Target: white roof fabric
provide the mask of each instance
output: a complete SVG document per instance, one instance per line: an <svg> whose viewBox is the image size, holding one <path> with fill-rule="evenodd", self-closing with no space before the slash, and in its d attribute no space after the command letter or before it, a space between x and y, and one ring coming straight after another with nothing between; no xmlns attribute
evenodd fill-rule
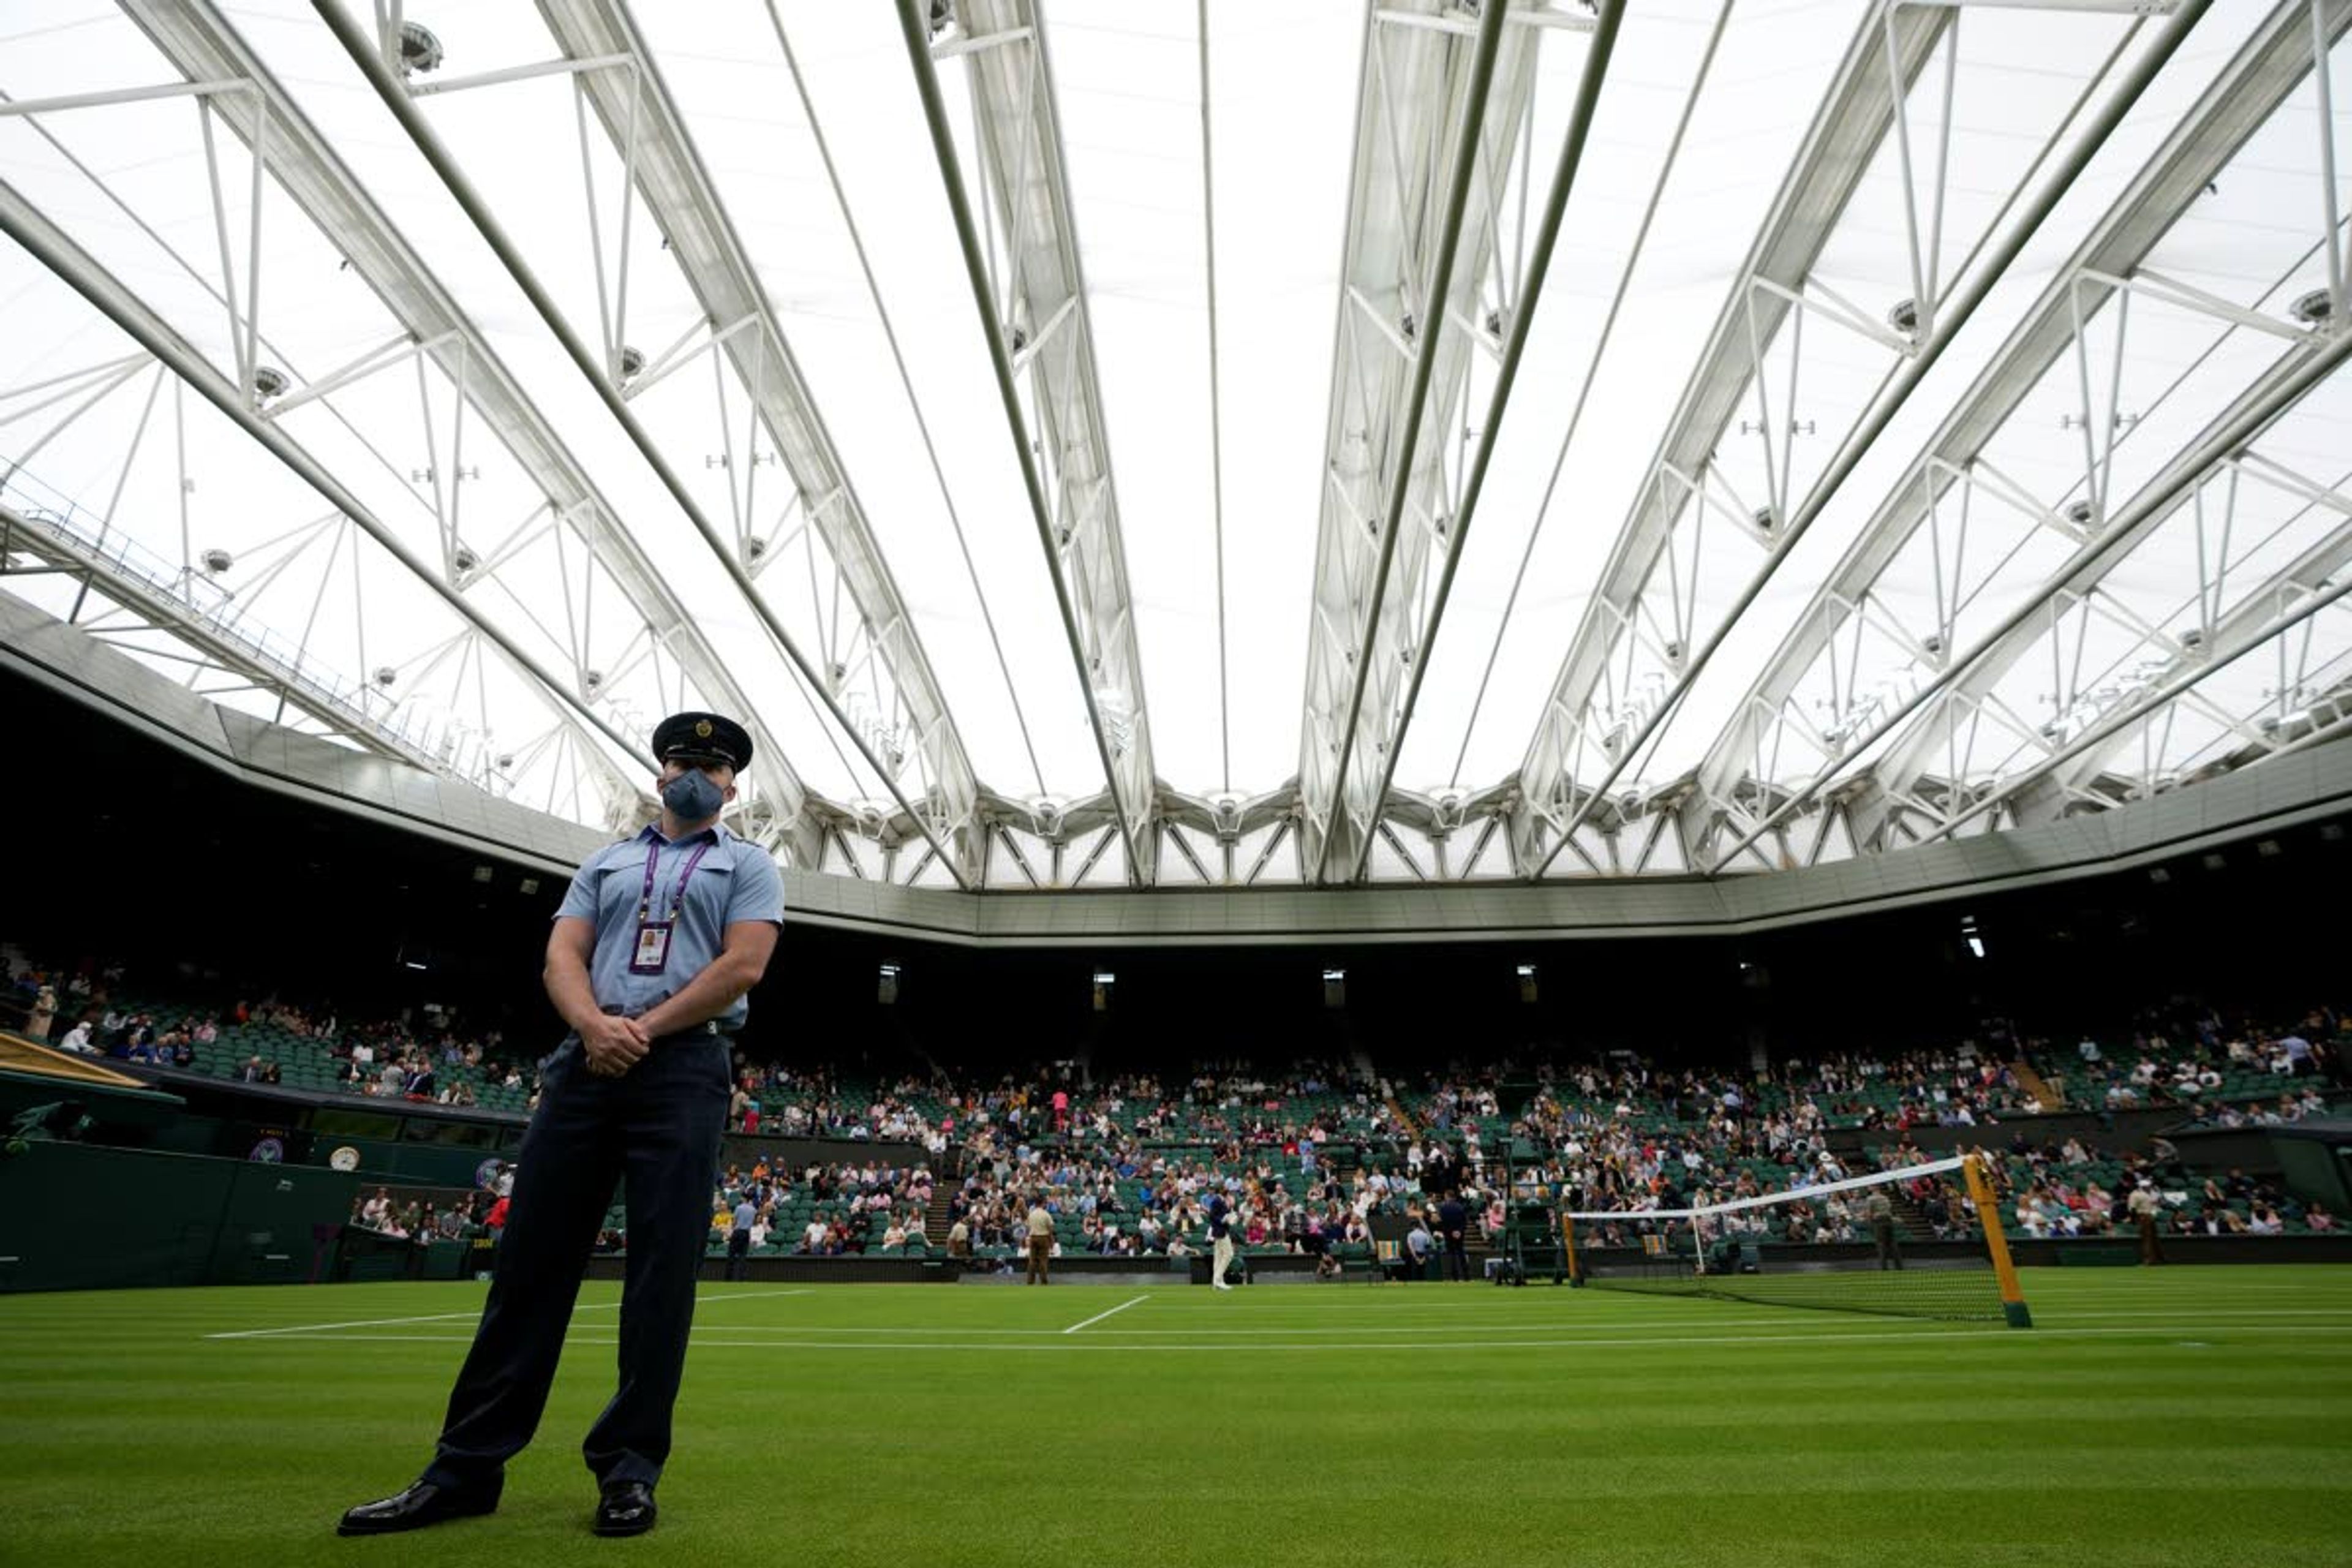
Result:
<svg viewBox="0 0 2352 1568"><path fill-rule="evenodd" d="M903 0L902 5L406 5L410 55L354 0L41 1L0 12L0 470L8 588L231 704L597 825L638 809L651 724L677 707L742 705L761 735L746 829L803 868L967 889L1754 872L2105 807L2335 737L2347 719L2352 627L2335 595L2352 557L2352 385L2343 378L2352 127L2347 3L1803 0L1240 5L1213 0ZM595 366L588 375L320 10L358 31ZM1499 34L1452 303L1423 298L1486 27ZM1351 751L1319 762L1318 669L1372 694ZM1530 278L1554 172L1579 111L1591 121L1547 271ZM1419 355L1434 366L1414 472L1388 470ZM1403 489L1404 552L1354 509ZM1417 661L1411 679L1371 679L1356 658ZM968 254L950 206L950 180L977 216ZM1541 288L1511 364L1517 304Z"/></svg>

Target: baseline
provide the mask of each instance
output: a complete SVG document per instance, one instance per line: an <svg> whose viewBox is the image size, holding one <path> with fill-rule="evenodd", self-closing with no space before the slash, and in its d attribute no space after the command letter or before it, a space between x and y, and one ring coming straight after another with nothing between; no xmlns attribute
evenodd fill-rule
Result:
<svg viewBox="0 0 2352 1568"><path fill-rule="evenodd" d="M1693 1345L1789 1344L1910 1344L1921 1342L1984 1342L2021 1345L2059 1338L2149 1337L2214 1332L2209 1321L2124 1326L2038 1329L2022 1334L2000 1326L1790 1334L1752 1334L1391 1342L1307 1341L1287 1343L1139 1343L1108 1337L1070 1341L1063 1331L1027 1341L947 1341L943 1342L720 1339L695 1331L691 1342L698 1347L726 1349L975 1352L1090 1352L1142 1354L1239 1352L1309 1352L1391 1350L1669 1349ZM273 1338L350 1344L387 1343L467 1343L472 1336L443 1334L363 1334L287 1331ZM2352 1329L2343 1325L2247 1324L2225 1331L2243 1335L2329 1334L2352 1339ZM572 1336L570 1344L618 1345L618 1338Z"/></svg>
<svg viewBox="0 0 2352 1568"><path fill-rule="evenodd" d="M295 1337L317 1331L359 1328L401 1326L480 1317L480 1307L455 1311L431 1314L215 1332L201 1336L206 1340L233 1340L278 1337ZM728 1301L813 1294L811 1288L783 1290L738 1293L696 1299L697 1307ZM575 1312L617 1310L623 1303L616 1301L576 1305Z"/></svg>

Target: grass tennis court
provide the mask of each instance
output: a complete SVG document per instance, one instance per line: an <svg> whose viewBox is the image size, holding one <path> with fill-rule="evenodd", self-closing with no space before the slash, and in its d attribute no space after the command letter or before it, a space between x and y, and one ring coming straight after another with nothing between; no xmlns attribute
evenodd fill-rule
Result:
<svg viewBox="0 0 2352 1568"><path fill-rule="evenodd" d="M593 1492L575 1445L609 1390L617 1286L588 1286L541 1441L512 1467L499 1513L403 1537L345 1542L331 1533L342 1508L403 1486L422 1464L483 1290L472 1284L143 1291L0 1298L0 1563L530 1563L626 1556L635 1562L864 1564L1150 1563L1401 1563L2086 1565L2352 1563L2352 1269L2285 1267L2030 1271L2032 1332L1600 1291L1430 1285L1203 1289L704 1286L660 1529L637 1542L597 1542L584 1528Z"/></svg>

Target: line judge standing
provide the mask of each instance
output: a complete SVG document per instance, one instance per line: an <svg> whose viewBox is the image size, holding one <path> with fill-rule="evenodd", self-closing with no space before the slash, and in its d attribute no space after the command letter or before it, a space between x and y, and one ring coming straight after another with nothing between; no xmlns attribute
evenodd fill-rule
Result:
<svg viewBox="0 0 2352 1568"><path fill-rule="evenodd" d="M1212 1284L1216 1290L1227 1290L1234 1289L1225 1277L1234 1258L1235 1249L1232 1233L1234 1221L1232 1207L1223 1192L1215 1192L1211 1197L1206 1209L1209 1231L1213 1245Z"/></svg>
<svg viewBox="0 0 2352 1568"><path fill-rule="evenodd" d="M434 1459L406 1490L348 1510L339 1534L387 1534L495 1510L507 1460L530 1442L544 1409L579 1286L616 1182L625 1182L627 1254L619 1333L619 1387L587 1435L582 1452L600 1489L592 1527L598 1535L638 1535L656 1523L654 1491L667 1461L731 1080L731 1041L773 951L783 914L782 878L768 854L718 824L753 748L741 725L716 714L686 712L663 721L653 735L662 809L658 823L592 856L577 873L554 919L543 971L547 994L572 1031L543 1066L541 1102L527 1130L487 1305L454 1388Z"/></svg>

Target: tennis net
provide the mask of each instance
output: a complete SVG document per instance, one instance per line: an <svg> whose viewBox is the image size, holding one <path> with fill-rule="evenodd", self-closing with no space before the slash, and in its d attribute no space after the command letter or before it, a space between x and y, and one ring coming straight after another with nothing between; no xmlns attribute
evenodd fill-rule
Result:
<svg viewBox="0 0 2352 1568"><path fill-rule="evenodd" d="M1620 1290L1940 1320L2002 1321L2027 1328L2030 1320L1982 1166L1973 1154L1696 1207L1570 1212L1562 1219L1577 1283ZM1942 1213L1947 1183L1958 1184L1969 1195L1968 1220L1939 1241L1917 1218L1924 1207Z"/></svg>

